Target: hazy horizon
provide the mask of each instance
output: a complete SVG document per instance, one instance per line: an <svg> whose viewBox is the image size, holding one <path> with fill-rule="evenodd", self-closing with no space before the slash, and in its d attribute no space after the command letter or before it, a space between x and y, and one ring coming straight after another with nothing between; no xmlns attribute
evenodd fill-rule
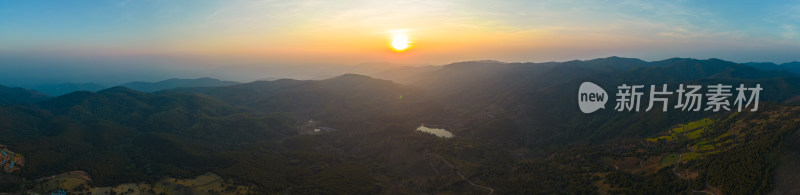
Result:
<svg viewBox="0 0 800 195"><path fill-rule="evenodd" d="M800 58L800 0L749 1L741 0L516 0L494 1L452 0L117 0L87 1L41 0L0 0L0 194L462 194L800 194Z"/></svg>
<svg viewBox="0 0 800 195"><path fill-rule="evenodd" d="M653 61L676 57L701 59L716 58L740 63L751 62L773 62L778 64L800 60L796 54L800 51L800 3L793 1L750 2L744 1L690 1L656 2L635 0L615 2L545 1L469 2L431 1L299 1L285 2L263 1L149 1L119 0L98 2L58 2L44 3L17 1L0 1L0 65L0 84L18 86L68 82L112 85L132 81L157 81L172 78L190 78L207 77L243 82L276 77L310 79L336 75L314 73L357 66L364 63L406 65L442 65L460 61L493 60L508 62L537 62L587 60L612 56L630 57ZM391 45L399 38L407 46L399 51Z"/></svg>
<svg viewBox="0 0 800 195"><path fill-rule="evenodd" d="M110 87L132 82L157 82L172 79L189 79L208 78L245 83L262 80L288 79L305 80L322 80L346 74L359 74L367 76L404 67L443 66L455 63L483 61L495 61L503 63L532 63L563 62L575 60L583 61L613 57L632 58L639 59L649 62L665 60L675 58L688 58L686 57L673 57L654 60L623 56L607 56L598 58L551 61L527 61L513 62L490 59L483 59L456 61L444 64L397 64L385 62L368 62L356 64L312 64L264 65L254 64L223 67L225 66L184 66L178 65L166 68L151 64L138 64L134 65L130 62L111 62L107 64L92 64L92 62L85 64L56 62L36 61L31 66L23 67L0 67L5 68L4 73L12 73L29 72L33 74L37 72L58 71L59 75L40 75L36 76L15 74L5 75L0 81L0 85L11 87L36 88L43 86L69 83L76 84L97 84ZM773 63L778 65L799 61L780 62L762 61L752 63ZM731 60L711 57L703 59L697 58L690 58L701 60L714 59ZM121 71L114 74L96 74L99 73L109 73L106 71ZM91 65L103 66L108 65L113 67L96 67ZM29 61L21 62L17 64L31 63ZM741 62L731 61L735 63L750 63L748 62ZM136 67L124 67L124 65L130 65ZM78 62L78 59L70 59ZM6 62L15 62L11 60Z"/></svg>

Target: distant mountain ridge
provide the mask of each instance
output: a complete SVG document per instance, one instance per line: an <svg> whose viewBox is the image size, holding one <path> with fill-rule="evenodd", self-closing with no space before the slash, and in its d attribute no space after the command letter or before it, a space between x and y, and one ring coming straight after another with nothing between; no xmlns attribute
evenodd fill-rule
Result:
<svg viewBox="0 0 800 195"><path fill-rule="evenodd" d="M794 62L782 63L784 64L778 64L770 62L754 62L744 63L744 65L747 65L755 68L761 70L785 71L791 72L796 74L800 74L800 62L796 61L792 61Z"/></svg>
<svg viewBox="0 0 800 195"><path fill-rule="evenodd" d="M0 85L0 105L19 104L36 102L52 98L52 96L33 90L23 88L15 87L8 87Z"/></svg>
<svg viewBox="0 0 800 195"><path fill-rule="evenodd" d="M780 155L774 146L799 123L800 107L779 104L800 95L800 76L786 71L761 69L720 59L673 58L659 61L645 61L635 58L610 57L588 60L535 63L509 63L494 61L468 61L433 67L415 67L382 74L405 82L393 81L356 74L345 74L322 80L281 79L237 84L208 78L192 79L173 79L160 82L134 82L139 88L119 86L94 92L80 91L52 98L32 90L0 87L0 101L18 105L0 107L0 143L7 144L26 156L26 175L12 176L15 182L0 182L0 189L64 171L77 169L86 171L97 185L113 185L134 181L155 181L167 175L188 178L210 171L257 186L260 194L278 193L315 194L323 191L338 194L413 194L425 189L464 195L477 189L463 187L472 182L493 188L499 194L595 194L604 192L594 184L616 183L611 193L632 191L626 194L675 194L687 189L686 181L674 175L674 166L660 164L668 156L688 158L687 152L701 151L699 145L690 146L679 141L691 138L680 133L672 142L646 142L646 138L656 138L678 125L708 117L719 121L696 136L712 138L730 131L730 142L759 148L713 145L715 151L728 151L715 156L709 153L680 165L681 170L699 170L696 184L710 184L724 192L761 192L770 187L769 155ZM578 86L587 80L606 88L611 98L620 84L638 85L667 84L673 92L677 84L762 84L761 109L757 112L684 112L679 110L627 112L613 110L613 99L601 110L588 114L579 111L576 101ZM455 139L443 139L414 131L420 124L441 126L455 135ZM645 174L629 174L630 167L642 168L643 164L657 165ZM337 130L319 133L312 130L318 123ZM727 165L747 165L760 164L752 170ZM762 186L728 180L753 181ZM783 122L760 124L765 119ZM742 124L744 132L732 127ZM645 107L648 96L641 99Z"/></svg>
<svg viewBox="0 0 800 195"><path fill-rule="evenodd" d="M79 83L65 82L67 83L53 84L45 84L34 87L32 89L54 96L58 96L70 93L77 91L88 91L95 92L107 88L107 86L95 83Z"/></svg>
<svg viewBox="0 0 800 195"><path fill-rule="evenodd" d="M494 120L488 120L484 126L479 123L470 125L476 135L495 137L499 140L515 140L521 143L535 143L534 146L572 142L576 139L596 139L600 140L621 135L636 136L646 135L651 132L641 130L643 125L656 129L671 125L668 121L693 119L710 113L700 112L695 113L679 112L643 112L633 113L612 111L614 104L613 99L608 103L606 109L590 114L581 114L575 100L575 93L581 83L588 81L596 83L611 93L621 84L654 85L669 84L670 90L674 91L678 84L718 84L735 85L742 84L752 86L758 83L766 89L760 94L761 102L796 102L800 93L800 76L789 72L762 70L738 63L717 59L707 59L675 58L649 62L634 58L609 57L590 60L577 60L562 62L530 63L511 63L476 61L453 63L436 70L420 74L410 86L425 91L426 95L449 107L467 110L478 110L482 112L469 112L473 118L485 117L487 113L495 115L502 112L507 119L517 122L506 121L502 123L515 125L499 131L490 123ZM656 117L665 118L658 123L651 121L646 124L636 124L647 119ZM618 120L621 116L640 119L622 122ZM464 113L454 109L453 113ZM642 101L647 101L645 96Z"/></svg>
<svg viewBox="0 0 800 195"><path fill-rule="evenodd" d="M144 92L154 92L169 89L184 87L213 87L228 86L232 85L239 84L239 82L230 81L226 81L207 77L191 79L170 79L157 82L132 82L126 83L119 85L125 87L136 90Z"/></svg>
<svg viewBox="0 0 800 195"><path fill-rule="evenodd" d="M356 118L375 113L384 112L402 107L407 102L414 99L414 91L405 86L389 81L356 74L345 74L335 77L322 80L304 80L282 79L271 81L258 81L236 85L219 87L209 87L179 88L158 92L163 94L178 93L200 93L223 100L231 104L258 110L265 110L298 113L308 116L324 118L328 117L345 118Z"/></svg>

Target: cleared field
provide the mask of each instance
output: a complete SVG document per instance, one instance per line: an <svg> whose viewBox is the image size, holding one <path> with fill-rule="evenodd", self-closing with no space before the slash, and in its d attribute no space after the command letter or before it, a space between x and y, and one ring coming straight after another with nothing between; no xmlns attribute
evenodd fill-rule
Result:
<svg viewBox="0 0 800 195"><path fill-rule="evenodd" d="M685 125L686 129L685 127L686 130L690 131L695 129L706 128L714 123L714 120L709 118L705 118L700 120L691 122Z"/></svg>
<svg viewBox="0 0 800 195"><path fill-rule="evenodd" d="M709 118L705 118L700 120L690 122L686 124L681 124L677 127L672 129L668 131L669 135L660 136L655 138L647 138L646 140L650 142L658 142L659 140L668 141L673 141L677 139L682 136L686 136L691 140L697 139L702 137L703 133L707 131L710 125L714 124L714 120Z"/></svg>
<svg viewBox="0 0 800 195"><path fill-rule="evenodd" d="M702 127L704 128L700 128L687 133L686 134L688 138L693 140L702 137L702 134L706 131L706 127Z"/></svg>
<svg viewBox="0 0 800 195"><path fill-rule="evenodd" d="M665 167L674 165L677 161L679 156L678 154L670 154L661 158L660 162L659 163L659 169Z"/></svg>
<svg viewBox="0 0 800 195"><path fill-rule="evenodd" d="M166 178L159 182L153 186L153 191L157 194L218 194L230 195L241 194L247 194L251 191L249 187L235 185L225 180L221 177L212 173L207 173L192 179L184 179Z"/></svg>
<svg viewBox="0 0 800 195"><path fill-rule="evenodd" d="M246 186L236 185L232 182L221 177L213 173L208 173L189 179L178 179L169 177L165 178L154 184L140 183L128 183L110 187L96 187L88 188L88 180L73 174L65 174L67 173L40 179L33 190L38 193L50 193L59 190L64 190L72 194L90 193L91 194L143 194L147 195L164 194L216 194L225 195L248 194L252 192L251 188Z"/></svg>
<svg viewBox="0 0 800 195"><path fill-rule="evenodd" d="M701 154L694 152L690 152L688 153L684 153L681 160L686 161L688 161L696 159L700 157L701 155Z"/></svg>
<svg viewBox="0 0 800 195"><path fill-rule="evenodd" d="M34 190L40 192L54 192L60 189L69 189L67 190L81 189L80 186L86 186L86 181L81 179L75 178L58 178L54 179L50 179L38 184L34 188Z"/></svg>
<svg viewBox="0 0 800 195"><path fill-rule="evenodd" d="M659 140L670 141L671 141L675 138L672 136L659 136L661 137L653 138L647 138L647 141L654 142L658 142Z"/></svg>

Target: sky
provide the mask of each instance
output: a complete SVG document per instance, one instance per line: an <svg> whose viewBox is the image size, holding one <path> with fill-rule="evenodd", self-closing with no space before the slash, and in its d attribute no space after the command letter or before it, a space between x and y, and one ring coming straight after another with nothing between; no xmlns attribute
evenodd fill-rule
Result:
<svg viewBox="0 0 800 195"><path fill-rule="evenodd" d="M338 66L372 63L419 65L439 65L468 60L496 60L508 62L535 62L583 60L612 56L633 57L650 61L678 57L706 59L717 58L737 62L772 62L781 63L800 60L800 0L747 1L678 0L672 1L646 0L574 1L569 0L513 1L449 1L339 0L335 1L305 0L280 1L272 0L83 0L70 1L52 0L0 0L0 83L34 80L41 82L121 82L125 80L149 80L176 77L213 76L242 81L267 77L257 71L258 67L275 67L270 72L289 70L295 65ZM403 32L411 47L402 51L391 49L393 32Z"/></svg>

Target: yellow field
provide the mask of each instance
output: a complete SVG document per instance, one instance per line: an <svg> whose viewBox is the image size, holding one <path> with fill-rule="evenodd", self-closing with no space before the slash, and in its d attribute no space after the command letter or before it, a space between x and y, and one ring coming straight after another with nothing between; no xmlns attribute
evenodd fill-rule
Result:
<svg viewBox="0 0 800 195"><path fill-rule="evenodd" d="M654 138L647 138L646 140L650 142L658 142L659 140L670 141L677 139L682 135L686 136L691 140L697 139L702 137L702 134L708 130L709 126L713 124L714 120L709 118L705 118L700 120L690 122L686 124L682 124L677 127L670 130L669 135L661 136Z"/></svg>

